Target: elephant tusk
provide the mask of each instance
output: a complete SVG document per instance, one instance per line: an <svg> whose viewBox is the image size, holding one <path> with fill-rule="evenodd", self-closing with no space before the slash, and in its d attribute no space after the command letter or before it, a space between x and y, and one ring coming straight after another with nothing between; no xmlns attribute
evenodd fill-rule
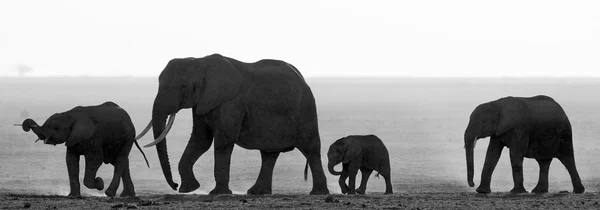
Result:
<svg viewBox="0 0 600 210"><path fill-rule="evenodd" d="M144 146L145 148L153 146L157 144L163 140L166 136L170 130L175 119L176 113L174 113L169 116L169 120L164 131L163 132L157 139L150 143Z"/></svg>
<svg viewBox="0 0 600 210"><path fill-rule="evenodd" d="M141 133L140 132L136 138L135 136L135 139L136 141L143 137L148 132L152 126L152 121L151 119L149 123L146 127Z"/></svg>
<svg viewBox="0 0 600 210"><path fill-rule="evenodd" d="M35 140L34 144L35 143L36 143L42 139L37 138L39 139Z"/></svg>
<svg viewBox="0 0 600 210"><path fill-rule="evenodd" d="M29 125L29 127L39 127L39 125ZM23 126L23 124L12 124L15 126Z"/></svg>

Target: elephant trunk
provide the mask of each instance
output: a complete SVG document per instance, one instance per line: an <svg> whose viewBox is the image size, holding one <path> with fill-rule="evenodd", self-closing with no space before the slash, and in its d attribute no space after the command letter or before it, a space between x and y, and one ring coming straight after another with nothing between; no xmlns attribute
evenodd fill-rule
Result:
<svg viewBox="0 0 600 210"><path fill-rule="evenodd" d="M474 149L475 145L476 137L472 137L468 135L465 135L465 150L466 154L467 170L467 178L468 184L470 187L474 187L473 177L474 175Z"/></svg>
<svg viewBox="0 0 600 210"><path fill-rule="evenodd" d="M158 139L165 130L165 126L166 120L168 114L175 113L177 109L170 108L170 109L163 105L163 101L173 101L162 98L160 92L159 93L154 102L153 108L152 121L153 134L155 139ZM168 156L166 141L167 141L166 137L163 137L163 140L158 142L156 146L157 151L162 170L165 178L167 182L174 191L178 188L178 184L173 181L170 164Z"/></svg>
<svg viewBox="0 0 600 210"><path fill-rule="evenodd" d="M29 119L24 120L22 124L21 125L22 129L27 132L32 131L38 136L38 140L35 141L44 140L47 138L42 134L41 129L41 128L34 120L27 118Z"/></svg>
<svg viewBox="0 0 600 210"><path fill-rule="evenodd" d="M336 164L332 161L329 161L328 165L328 169L331 174L337 176L341 175L341 172L335 171L334 168Z"/></svg>
<svg viewBox="0 0 600 210"><path fill-rule="evenodd" d="M466 152L467 168L467 176L468 184L470 187L474 187L473 177L474 175L474 162L473 158L474 148L472 147L470 148L466 148Z"/></svg>

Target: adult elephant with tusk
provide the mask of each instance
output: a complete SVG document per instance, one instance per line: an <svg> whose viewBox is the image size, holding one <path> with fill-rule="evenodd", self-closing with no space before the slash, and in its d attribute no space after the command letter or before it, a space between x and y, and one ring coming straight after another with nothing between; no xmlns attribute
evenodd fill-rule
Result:
<svg viewBox="0 0 600 210"><path fill-rule="evenodd" d="M245 63L216 54L201 58L190 58L172 59L166 66L160 75L158 92L153 104L152 119L146 129L153 128L155 141L146 146L156 145L163 173L169 185L175 190L179 187L172 179L165 138L174 121L176 113L182 109L193 108L193 130L189 141L180 160L178 168L182 182L178 192L190 192L198 189L200 185L194 175L192 168L199 157L207 151L214 142L214 156L215 161L214 174L216 186L209 194L231 194L229 187L230 161L234 143L246 149L261 150L262 165L256 183L248 190L248 194L271 194L273 168L280 153L290 151L296 148L308 159L305 169L305 179L307 171L306 167L310 166L313 180L313 187L310 194L329 194L321 162L321 145L318 129L315 100L311 91L300 72L293 65L277 60L263 60L253 63ZM170 120L165 127L167 115Z"/></svg>
<svg viewBox="0 0 600 210"><path fill-rule="evenodd" d="M489 143L481 176L481 182L476 191L480 193L491 193L490 185L492 173L499 159L504 147L509 147L514 186L510 193L526 193L523 184L523 171L522 166L523 158L535 158L540 168L538 184L531 192L538 193L548 193L548 172L550 164L553 158L559 159L569 172L575 194L585 192L576 168L574 156L571 125L566 114L560 105L554 99L541 95L528 98L522 97L506 97L477 106L470 116L470 120L464 134L467 165L467 173L469 186L473 187L473 152L477 139L490 137Z"/></svg>

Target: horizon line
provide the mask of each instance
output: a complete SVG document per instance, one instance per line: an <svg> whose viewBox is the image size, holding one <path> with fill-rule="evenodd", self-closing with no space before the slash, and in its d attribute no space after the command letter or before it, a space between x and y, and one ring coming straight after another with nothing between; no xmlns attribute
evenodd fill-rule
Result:
<svg viewBox="0 0 600 210"><path fill-rule="evenodd" d="M324 79L600 79L600 76L461 76L457 77L453 76L398 76L376 75L363 76L347 75L341 76L305 76L305 78ZM128 76L124 75L108 76L95 75L93 76L77 75L79 76L61 75L52 75L48 76L0 76L0 79L32 79L47 78L51 79L66 78L96 78L100 79L119 78L156 78L159 76Z"/></svg>

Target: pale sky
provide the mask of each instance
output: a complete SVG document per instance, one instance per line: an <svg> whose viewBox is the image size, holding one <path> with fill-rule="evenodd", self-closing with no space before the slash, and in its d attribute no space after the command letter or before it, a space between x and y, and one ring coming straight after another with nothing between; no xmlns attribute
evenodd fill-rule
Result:
<svg viewBox="0 0 600 210"><path fill-rule="evenodd" d="M506 76L549 77L577 76L582 77L600 77L600 1L481 1L421 1L352 1L348 0L330 1L286 1L282 0L264 1L249 0L229 1L95 1L1 0L0 5L0 76L15 76L18 66L27 66L34 70L30 76L158 76L168 61L177 57L202 57L216 52L246 62L253 62L265 58L280 59L295 65L306 77L325 76L351 76L470 77L502 77Z"/></svg>

